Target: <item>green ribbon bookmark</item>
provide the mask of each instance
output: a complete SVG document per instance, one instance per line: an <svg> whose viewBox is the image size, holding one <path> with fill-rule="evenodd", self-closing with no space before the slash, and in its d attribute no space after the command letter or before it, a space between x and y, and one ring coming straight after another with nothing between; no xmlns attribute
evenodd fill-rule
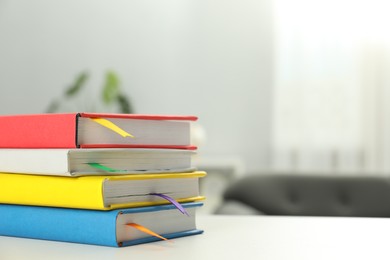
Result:
<svg viewBox="0 0 390 260"><path fill-rule="evenodd" d="M102 165L98 163L86 163L89 165L94 168L108 172L127 172L123 170L119 170L115 169Z"/></svg>

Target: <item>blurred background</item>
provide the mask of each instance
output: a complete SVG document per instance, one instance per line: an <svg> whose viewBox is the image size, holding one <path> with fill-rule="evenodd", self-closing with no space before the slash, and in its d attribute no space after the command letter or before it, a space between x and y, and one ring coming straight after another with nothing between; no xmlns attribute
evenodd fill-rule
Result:
<svg viewBox="0 0 390 260"><path fill-rule="evenodd" d="M120 108L108 104L104 99L104 89L113 88L120 91L135 113L170 114L189 114L199 116L199 121L194 127L194 142L199 145L199 154L196 159L197 166L209 172L208 181L204 188L209 198L217 198L226 185L236 178L246 175L283 172L288 173L367 175L388 175L390 171L390 85L390 61L389 2L377 0L310 0L206 0L76 0L60 1L38 0L0 0L0 114L41 113L48 111L54 103L58 111L97 111L120 112ZM73 88L78 93L70 98L66 92ZM83 86L82 91L76 88L81 81Z"/></svg>

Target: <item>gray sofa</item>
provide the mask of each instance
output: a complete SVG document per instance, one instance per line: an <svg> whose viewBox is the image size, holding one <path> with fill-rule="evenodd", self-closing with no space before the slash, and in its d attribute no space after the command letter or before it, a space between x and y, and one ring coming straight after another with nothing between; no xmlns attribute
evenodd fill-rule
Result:
<svg viewBox="0 0 390 260"><path fill-rule="evenodd" d="M390 217L390 178L378 176L345 176L274 174L264 174L245 177L237 181L227 188L223 195L224 201L220 207L216 210L215 214L248 214L285 215L318 216L345 216L368 217Z"/></svg>

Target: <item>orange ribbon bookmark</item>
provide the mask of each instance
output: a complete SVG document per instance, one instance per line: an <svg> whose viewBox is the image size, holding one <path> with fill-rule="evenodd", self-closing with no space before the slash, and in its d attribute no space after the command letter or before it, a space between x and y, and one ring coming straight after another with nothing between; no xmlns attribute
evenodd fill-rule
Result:
<svg viewBox="0 0 390 260"><path fill-rule="evenodd" d="M140 231L150 235L161 239L162 240L168 241L168 239L160 235L145 227L136 223L128 223L125 225L130 226L139 230Z"/></svg>

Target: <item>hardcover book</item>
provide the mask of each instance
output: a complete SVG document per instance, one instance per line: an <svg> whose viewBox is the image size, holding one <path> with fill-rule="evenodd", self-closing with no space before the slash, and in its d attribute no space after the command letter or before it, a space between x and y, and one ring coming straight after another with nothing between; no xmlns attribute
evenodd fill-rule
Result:
<svg viewBox="0 0 390 260"><path fill-rule="evenodd" d="M153 149L131 148L102 148L80 149L60 149L0 149L0 172L52 175L67 176L98 175L110 175L139 174L169 172L187 172L196 170L192 165L192 157L195 153L195 151L180 149Z"/></svg>
<svg viewBox="0 0 390 260"><path fill-rule="evenodd" d="M205 199L199 193L199 179L205 176L206 172L196 171L198 172L178 173L168 173L110 176L89 176L71 177L20 174L12 173L0 173L0 203L9 204L28 205L73 208L91 209L100 210L110 210L118 208L135 207L165 204L171 203L166 196L179 202L191 202Z"/></svg>
<svg viewBox="0 0 390 260"><path fill-rule="evenodd" d="M29 206L0 204L0 235L5 236L9 236L69 242L119 247L157 241L162 240L153 235L140 231L141 229L134 228L133 224L144 227L167 239L169 239L203 233L202 230L197 229L195 220L196 208L202 206L202 203L185 203L181 205L186 209L188 216L184 215L176 209L174 205L166 205L105 211Z"/></svg>
<svg viewBox="0 0 390 260"><path fill-rule="evenodd" d="M114 147L159 148L197 149L190 144L190 122L198 119L194 116L154 115L128 114L109 114L87 113L66 113L62 114L42 114L8 115L0 116L0 147L5 148L87 148Z"/></svg>

